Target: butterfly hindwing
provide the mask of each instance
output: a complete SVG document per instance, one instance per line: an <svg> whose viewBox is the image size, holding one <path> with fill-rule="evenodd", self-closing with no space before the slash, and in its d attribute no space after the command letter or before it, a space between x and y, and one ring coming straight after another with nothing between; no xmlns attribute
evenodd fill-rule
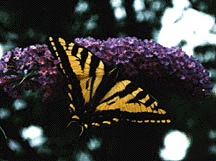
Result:
<svg viewBox="0 0 216 161"><path fill-rule="evenodd" d="M120 112L122 118L132 120L130 121L138 122L140 123L144 121L147 122L168 123L171 121L165 117L166 111L160 108L158 108L158 102L155 100L141 88L134 84L129 80L123 80L118 82L106 93L106 94L103 98L100 103L96 108L96 111L101 111L99 112L105 111L116 110Z"/></svg>
<svg viewBox="0 0 216 161"><path fill-rule="evenodd" d="M169 123L170 119L165 119L166 111L157 107L159 103L154 99L141 88L130 80L120 79L118 76L118 71L117 67L111 69L104 64L103 61L98 58L88 50L72 42L68 43L63 38L54 38L50 37L49 39L51 46L51 50L53 51L60 62L59 66L63 74L68 81L68 88L69 90L68 95L70 99L70 106L75 115L71 118L76 119L80 119L89 125L99 125L99 123L110 124L111 120L116 122L123 119L128 119L131 121L140 123L145 122Z"/></svg>

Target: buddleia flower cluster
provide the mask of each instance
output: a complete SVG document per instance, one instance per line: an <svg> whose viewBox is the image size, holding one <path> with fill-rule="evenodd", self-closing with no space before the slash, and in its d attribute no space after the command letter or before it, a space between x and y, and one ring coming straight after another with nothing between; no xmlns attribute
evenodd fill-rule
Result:
<svg viewBox="0 0 216 161"><path fill-rule="evenodd" d="M186 98L189 95L193 95L196 99L200 99L209 94L212 88L212 84L210 81L209 74L208 70L203 67L199 60L192 56L189 57L181 48L172 47L168 48L161 45L152 40L142 40L135 37L119 38L110 38L102 41L98 39L97 40L91 37L85 38L76 38L75 42L88 49L98 57L103 60L104 63L110 66L114 66L123 65L123 70L122 75L126 78L136 76L136 75L143 76L144 80L147 80L149 85L155 88L160 88L163 86L172 86L177 88L174 90L179 90ZM147 82L143 82L144 85Z"/></svg>
<svg viewBox="0 0 216 161"><path fill-rule="evenodd" d="M138 82L146 89L150 88L158 90L170 87L175 87L176 92L177 91L186 97L192 96L199 100L209 94L212 87L210 80L208 71L204 68L198 60L192 56L190 57L180 48L167 48L151 40L140 40L135 37L119 38L110 38L102 41L89 37L85 38L76 38L75 42L88 49L99 58L102 59L105 64L109 66L117 66L121 65L121 72L122 78L137 78ZM26 48L16 48L3 54L3 56L0 61L0 85L3 85L4 91L10 93L8 94L16 98L21 97L21 90L40 90L44 92L44 98L48 98L54 90L60 90L55 84L63 84L59 82L61 74L57 67L59 61L54 59L53 53L50 52L47 45L32 45Z"/></svg>
<svg viewBox="0 0 216 161"><path fill-rule="evenodd" d="M57 72L57 64L60 62L57 60L55 60L47 45L43 45L35 44L37 45L32 45L26 48L18 48L18 47L11 51L4 53L0 61L0 85L3 86L4 91L14 98L21 98L21 92L24 90L28 91L29 90L35 91L36 90L43 91L45 99L51 96L53 84L55 86L60 73Z"/></svg>

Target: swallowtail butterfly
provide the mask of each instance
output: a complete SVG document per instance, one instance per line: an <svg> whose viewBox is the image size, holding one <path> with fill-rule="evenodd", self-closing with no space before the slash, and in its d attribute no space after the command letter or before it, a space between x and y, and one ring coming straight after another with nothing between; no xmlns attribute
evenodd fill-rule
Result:
<svg viewBox="0 0 216 161"><path fill-rule="evenodd" d="M72 114L72 122L78 122L83 129L89 126L99 126L103 124L110 124L114 122L127 121L141 123L171 123L170 119L166 115L166 111L158 107L158 103L154 98L138 85L128 78L129 79L121 79L119 66L111 67L107 65L100 59L87 49L72 42L67 42L62 38L49 37L49 48L61 62L59 63L59 67L64 77L68 82L67 87L69 92L67 94L70 101L69 107Z"/></svg>

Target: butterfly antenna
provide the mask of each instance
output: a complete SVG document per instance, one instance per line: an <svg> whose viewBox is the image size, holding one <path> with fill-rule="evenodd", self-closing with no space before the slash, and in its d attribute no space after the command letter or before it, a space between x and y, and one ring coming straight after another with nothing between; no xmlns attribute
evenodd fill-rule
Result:
<svg viewBox="0 0 216 161"><path fill-rule="evenodd" d="M150 94L149 94L151 97L157 101L159 101L155 98Z"/></svg>
<svg viewBox="0 0 216 161"><path fill-rule="evenodd" d="M1 126L0 127L0 128L5 138L6 140L7 138L6 134Z"/></svg>
<svg viewBox="0 0 216 161"><path fill-rule="evenodd" d="M108 74L110 75L110 74L116 70L118 69L116 67L114 68L111 70L110 70Z"/></svg>
<svg viewBox="0 0 216 161"><path fill-rule="evenodd" d="M73 121L71 121L71 123L70 121L66 127L67 129Z"/></svg>
<svg viewBox="0 0 216 161"><path fill-rule="evenodd" d="M84 126L81 126L81 131L79 135L80 136L83 134L84 130ZM71 123L67 123L69 124L65 127L68 128L72 122L76 122L74 121L69 122Z"/></svg>
<svg viewBox="0 0 216 161"><path fill-rule="evenodd" d="M80 136L83 134L84 130L84 126L82 126L81 129L82 130L80 134Z"/></svg>
<svg viewBox="0 0 216 161"><path fill-rule="evenodd" d="M23 83L23 81L33 73L33 69L28 75L27 73L19 83L18 85L19 85ZM17 85L13 85L12 89L13 88L17 86Z"/></svg>

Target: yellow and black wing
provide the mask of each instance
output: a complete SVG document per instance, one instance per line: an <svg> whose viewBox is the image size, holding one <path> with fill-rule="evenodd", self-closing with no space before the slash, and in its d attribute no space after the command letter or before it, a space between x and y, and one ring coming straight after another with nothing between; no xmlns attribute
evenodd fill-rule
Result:
<svg viewBox="0 0 216 161"><path fill-rule="evenodd" d="M111 124L112 121L117 122L122 120L126 120L139 123L171 123L170 119L166 117L166 111L157 107L159 103L141 88L130 80L121 79L119 76L119 70L117 66L112 68L107 66L97 57L87 49L80 46L72 42L68 43L63 38L57 38L49 37L49 41L51 45L50 50L55 53L56 57L61 61L59 66L63 74L68 81L67 87L68 89L68 96L70 100L70 107L73 114L72 119L80 121L86 128L89 125L99 126L101 124Z"/></svg>

